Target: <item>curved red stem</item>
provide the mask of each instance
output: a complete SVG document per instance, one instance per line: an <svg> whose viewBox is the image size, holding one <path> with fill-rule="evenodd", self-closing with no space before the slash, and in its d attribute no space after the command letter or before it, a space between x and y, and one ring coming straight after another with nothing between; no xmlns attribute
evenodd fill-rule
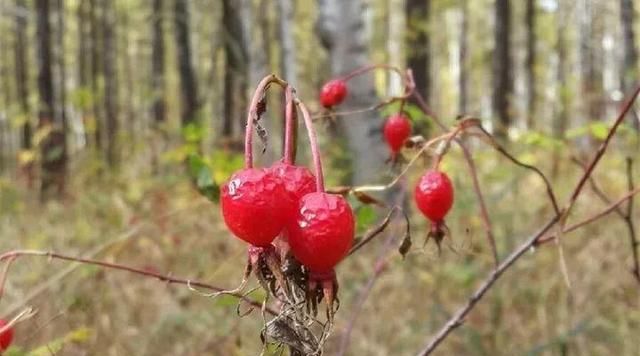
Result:
<svg viewBox="0 0 640 356"><path fill-rule="evenodd" d="M245 168L253 168L253 148L252 143L254 120L256 120L258 115L257 111L259 103L265 99L266 90L271 83L275 83L286 89L288 85L287 83L273 74L271 74L264 77L259 83L253 95L248 111L245 132Z"/></svg>
<svg viewBox="0 0 640 356"><path fill-rule="evenodd" d="M323 172L320 153L318 146L317 139L311 116L306 106L300 100L295 100L296 104L299 108L302 114L305 125L308 135L313 161L315 171L316 181L316 190L319 192L325 192L324 183Z"/></svg>
<svg viewBox="0 0 640 356"><path fill-rule="evenodd" d="M285 90L285 126L284 149L283 157L286 164L294 164L295 161L296 145L297 121L295 105L293 101L295 94L295 89L288 84Z"/></svg>

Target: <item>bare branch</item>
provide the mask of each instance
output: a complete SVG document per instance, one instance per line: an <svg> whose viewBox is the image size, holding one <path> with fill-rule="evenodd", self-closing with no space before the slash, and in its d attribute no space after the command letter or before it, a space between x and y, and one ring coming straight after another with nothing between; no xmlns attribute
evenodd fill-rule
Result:
<svg viewBox="0 0 640 356"><path fill-rule="evenodd" d="M174 284L189 285L214 291L224 291L224 289L204 282L190 280L188 279L177 278L142 269L135 268L119 264L90 259L83 258L64 255L53 252L34 250L13 250L0 255L0 262L5 261L12 261L20 257L27 256L37 256L76 262L84 264L93 265L105 268L124 271L148 277L155 278L168 284ZM234 293L233 296L257 308L262 308L262 303L246 297L239 293ZM268 307L267 310L271 315L277 315L276 311Z"/></svg>

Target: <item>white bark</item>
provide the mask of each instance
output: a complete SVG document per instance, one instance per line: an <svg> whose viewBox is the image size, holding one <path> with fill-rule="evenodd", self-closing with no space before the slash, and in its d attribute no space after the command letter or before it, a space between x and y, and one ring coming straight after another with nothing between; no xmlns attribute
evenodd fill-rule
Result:
<svg viewBox="0 0 640 356"><path fill-rule="evenodd" d="M404 66L403 46L402 45L405 35L404 4L404 0L388 0L388 12L389 16L388 29L387 47L389 58L389 64L401 68ZM388 78L388 92L392 95L400 95L402 91L402 80L394 73L389 73Z"/></svg>
<svg viewBox="0 0 640 356"><path fill-rule="evenodd" d="M277 7L280 18L279 25L279 33L281 49L281 74L289 83L295 87L297 83L297 70L295 52L295 43L293 33L293 26L294 10L292 0L277 0Z"/></svg>
<svg viewBox="0 0 640 356"><path fill-rule="evenodd" d="M319 16L317 26L317 30L322 43L329 51L332 72L334 76L343 75L363 66L369 64L363 15L366 11L362 0L318 0ZM388 155L382 143L381 130L382 120L378 113L373 111L365 113L350 115L348 119L339 120L347 139L354 158L353 169L353 179L356 184L375 181L377 176L383 171L384 161ZM360 109L370 107L379 102L375 92L373 77L370 73L351 79L348 84L349 94L347 99L340 109L345 110Z"/></svg>
<svg viewBox="0 0 640 356"><path fill-rule="evenodd" d="M252 91L254 86L266 75L268 71L266 65L265 44L260 44L260 41L256 41L254 36L257 34L256 28L259 22L255 19L253 9L252 0L240 0L240 11L243 30L243 41L248 51L249 90Z"/></svg>

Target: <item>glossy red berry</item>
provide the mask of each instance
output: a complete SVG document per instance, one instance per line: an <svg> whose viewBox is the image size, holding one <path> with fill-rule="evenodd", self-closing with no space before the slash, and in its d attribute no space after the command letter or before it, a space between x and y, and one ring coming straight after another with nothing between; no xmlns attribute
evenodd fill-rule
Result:
<svg viewBox="0 0 640 356"><path fill-rule="evenodd" d="M283 229L286 219L286 211L285 211L287 195L282 181L265 169L250 168L237 171L221 188L221 207L225 223L234 235L255 246L262 247L268 247L274 239Z"/></svg>
<svg viewBox="0 0 640 356"><path fill-rule="evenodd" d="M451 181L445 173L439 171L429 170L421 177L415 188L414 196L417 205L421 212L430 220L436 224L442 221L452 206L454 197L454 190Z"/></svg>
<svg viewBox="0 0 640 356"><path fill-rule="evenodd" d="M314 192L304 196L300 201L295 221L289 226L289 242L292 251L297 260L308 268L314 274L330 273L337 264L345 257L352 245L354 236L354 218L352 210L348 203L342 196L329 194L322 192Z"/></svg>
<svg viewBox="0 0 640 356"><path fill-rule="evenodd" d="M344 100L347 95L347 88L346 83L342 80L338 79L334 79L324 84L321 90L320 95L320 100L322 107L329 108L340 104Z"/></svg>
<svg viewBox="0 0 640 356"><path fill-rule="evenodd" d="M7 350L13 341L14 331L12 327L9 327L1 333L0 334L0 352ZM8 323L5 319L0 319L0 329L3 329Z"/></svg>
<svg viewBox="0 0 640 356"><path fill-rule="evenodd" d="M269 169L272 175L282 180L285 190L287 194L288 202L287 204L289 209L288 219L293 219L299 202L303 196L316 190L316 179L312 172L307 168L302 166L298 166L282 162L275 162Z"/></svg>
<svg viewBox="0 0 640 356"><path fill-rule="evenodd" d="M396 114L389 117L385 122L383 130L384 137L393 154L395 154L400 151L406 139L410 136L412 128L410 120L403 114Z"/></svg>

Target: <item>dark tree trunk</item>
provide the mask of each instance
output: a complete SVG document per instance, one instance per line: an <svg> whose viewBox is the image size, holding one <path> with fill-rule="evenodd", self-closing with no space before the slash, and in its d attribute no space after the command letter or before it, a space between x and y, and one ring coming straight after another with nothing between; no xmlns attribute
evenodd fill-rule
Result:
<svg viewBox="0 0 640 356"><path fill-rule="evenodd" d="M118 107L118 82L116 65L117 61L115 40L116 36L116 27L114 2L110 1L103 1L103 41L104 63L104 95L106 142L106 155L107 161L112 168L118 163L118 145L117 138L119 122L118 117L119 112Z"/></svg>
<svg viewBox="0 0 640 356"><path fill-rule="evenodd" d="M497 119L494 131L499 138L506 139L508 129L511 123L511 118L510 101L513 89L512 74L512 67L510 48L511 48L510 41L511 30L510 25L510 17L511 13L509 0L496 0L495 7L494 51L493 56L493 97L492 104L494 117Z"/></svg>
<svg viewBox="0 0 640 356"><path fill-rule="evenodd" d="M100 9L98 5L98 0L88 0L90 9L90 35L91 39L90 43L91 51L91 83L94 129L94 136L96 152L101 153L103 146L103 125L101 105L99 105L100 99L100 80L103 64L101 46L102 30L100 14Z"/></svg>
<svg viewBox="0 0 640 356"><path fill-rule="evenodd" d="M67 132L66 96L66 75L65 52L66 54L64 39L65 28L64 7L64 0L56 0L56 13L57 27L56 31L57 51L57 71L58 77L56 94L58 94L57 103L57 109L58 115L62 124L62 129Z"/></svg>
<svg viewBox="0 0 640 356"><path fill-rule="evenodd" d="M46 198L55 189L58 195L63 193L66 170L67 157L66 152L66 133L63 129L63 125L60 119L55 116L54 103L55 98L52 69L53 62L51 45L50 4L48 0L36 0L38 56L39 61L38 68L39 116L39 128L51 127L51 131L41 144L42 164L42 174L41 197Z"/></svg>
<svg viewBox="0 0 640 356"><path fill-rule="evenodd" d="M430 63L430 37L428 27L430 20L431 0L406 0L407 34L407 63L408 67L412 69L417 90L424 96L425 100L429 101L431 86Z"/></svg>
<svg viewBox="0 0 640 356"><path fill-rule="evenodd" d="M27 40L27 16L20 12L16 14L15 66L16 85L19 101L22 113L25 117L21 130L21 148L27 150L32 147L31 136L32 138L32 131L30 119L29 90L29 64L27 52L28 43ZM26 0L16 0L16 6L17 8L26 10Z"/></svg>
<svg viewBox="0 0 640 356"><path fill-rule="evenodd" d="M177 49L180 80L182 105L181 116L181 121L183 126L196 122L199 103L198 96L197 84L192 63L192 58L190 36L190 24L189 1L185 0L175 0L175 34Z"/></svg>
<svg viewBox="0 0 640 356"><path fill-rule="evenodd" d="M632 0L620 0L620 8L624 46L624 56L623 69L621 79L621 85L624 91L630 90L633 83L638 82L638 72L637 68L638 62L638 51L635 42L634 20L635 14L635 8Z"/></svg>
<svg viewBox="0 0 640 356"><path fill-rule="evenodd" d="M163 0L153 0L152 41L152 72L151 74L152 88L154 98L152 106L152 111L156 129L165 122L166 118L165 89L164 79L165 75L165 50L164 41L163 18Z"/></svg>
<svg viewBox="0 0 640 356"><path fill-rule="evenodd" d="M88 23L87 19L89 10L88 6L89 4L89 0L80 0L77 10L78 36L78 56L77 60L78 64L78 70L79 86L84 89L88 86L88 71L89 65L88 61L90 54L89 44L87 39L88 35Z"/></svg>
<svg viewBox="0 0 640 356"><path fill-rule="evenodd" d="M467 86L468 76L467 62L468 42L468 19L469 15L468 10L468 0L461 0L461 26L460 33L461 35L460 40L459 63L460 68L459 83L459 110L462 115L468 111L468 90Z"/></svg>
<svg viewBox="0 0 640 356"><path fill-rule="evenodd" d="M224 115L222 129L222 136L228 138L232 138L234 134L234 126L242 127L244 124L244 105L247 87L247 55L244 43L243 28L240 16L239 1L227 0L223 0L223 28L225 61L224 84Z"/></svg>
<svg viewBox="0 0 640 356"><path fill-rule="evenodd" d="M536 78L535 74L536 58L536 45L537 41L536 30L536 15L535 0L526 0L526 5L525 20L527 32L527 37L526 46L527 50L526 55L526 63L527 97L527 128L533 128L534 124L534 119L536 111L536 99L537 95L535 82Z"/></svg>

